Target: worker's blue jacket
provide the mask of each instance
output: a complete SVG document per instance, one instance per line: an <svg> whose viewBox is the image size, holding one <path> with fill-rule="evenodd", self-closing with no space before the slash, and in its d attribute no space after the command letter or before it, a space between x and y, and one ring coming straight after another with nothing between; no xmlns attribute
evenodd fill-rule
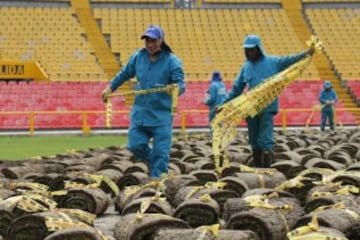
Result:
<svg viewBox="0 0 360 240"><path fill-rule="evenodd" d="M221 78L213 77L209 88L207 92L207 97L205 101L205 105L209 106L209 121L211 122L213 118L214 118L216 113L215 112L216 106L221 105L224 101L226 97L226 87L224 83L222 82Z"/></svg>
<svg viewBox="0 0 360 240"><path fill-rule="evenodd" d="M331 104L327 104L327 101L332 101L336 102L337 100L337 96L335 92L332 88L331 88L327 90L325 89L321 90L319 97L319 102L323 105L322 110L324 112L328 112L333 111L333 108Z"/></svg>
<svg viewBox="0 0 360 240"><path fill-rule="evenodd" d="M256 35L249 35L244 41L244 49L246 46L253 47L257 46L261 52L261 56L256 62L252 62L247 58L234 82L232 89L228 95L227 99L224 101L228 101L242 94L242 93L246 85L250 89L251 89L261 83L268 78L282 71L291 65L302 59L302 58L306 56L306 52L304 52L294 55L282 57L274 56L267 55L264 50L260 38ZM274 113L278 112L279 105L277 97L273 102L264 109L263 112L270 112Z"/></svg>
<svg viewBox="0 0 360 240"><path fill-rule="evenodd" d="M126 81L127 81L136 76L137 82L136 90L164 87L174 83L178 84L180 89L180 94L184 93L185 89L184 75L182 63L175 55L167 51L162 50L159 54L155 62L151 62L147 51L144 47L143 49L136 51L130 58L128 62L118 74L114 77L110 85L113 92L115 90ZM171 96L165 92L160 92L142 95L137 95L131 112L131 122L141 126L159 126L168 124L172 124L171 108L172 102Z"/></svg>

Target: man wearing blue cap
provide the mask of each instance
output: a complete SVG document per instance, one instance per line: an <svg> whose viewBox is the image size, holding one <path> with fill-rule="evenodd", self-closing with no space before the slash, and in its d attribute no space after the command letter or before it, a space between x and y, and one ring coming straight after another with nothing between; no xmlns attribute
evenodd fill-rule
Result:
<svg viewBox="0 0 360 240"><path fill-rule="evenodd" d="M246 60L234 82L232 89L228 95L226 102L242 94L242 93L246 85L250 89L251 89L261 83L266 79L282 71L303 58L308 54L312 55L314 52L314 48L310 48L310 49L301 53L294 55L282 57L267 55L262 46L260 37L256 35L248 35L244 40L243 47L245 52ZM253 165L256 167L270 167L272 160L272 151L274 144L273 136L274 126L274 117L277 113L279 108L278 99L276 99L254 118L246 118L249 136L249 142L251 146L253 154Z"/></svg>
<svg viewBox="0 0 360 240"><path fill-rule="evenodd" d="M150 167L150 176L155 179L168 172L168 166L170 149L172 140L172 129L173 117L171 113L172 98L167 92L158 92L142 95L136 95L130 116L131 122L129 129L129 136L128 149L134 153L136 157L148 162ZM130 58L128 62L116 76L112 79L110 83L104 90L102 96L103 101L107 101L109 95L125 82L136 76L137 82L136 90L140 90L165 87L171 84L178 84L181 94L185 92L184 73L182 63L178 57L173 54L171 48L164 42L164 32L159 26L151 25L140 38L145 40L145 48L136 51ZM150 139L153 139L153 145L149 146Z"/></svg>
<svg viewBox="0 0 360 240"><path fill-rule="evenodd" d="M325 81L322 89L319 96L319 101L322 105L321 112L321 131L324 131L326 124L327 119L329 119L329 125L331 130L334 130L334 114L333 107L337 100L337 96L335 92L332 87L332 85L330 81Z"/></svg>
<svg viewBox="0 0 360 240"><path fill-rule="evenodd" d="M209 122L211 123L212 119L215 117L216 111L215 112L216 106L217 106L223 103L226 97L226 87L224 83L222 81L221 75L219 71L214 71L212 75L211 82L210 86L206 94L205 105L209 106ZM210 130L211 132L211 128L210 126Z"/></svg>

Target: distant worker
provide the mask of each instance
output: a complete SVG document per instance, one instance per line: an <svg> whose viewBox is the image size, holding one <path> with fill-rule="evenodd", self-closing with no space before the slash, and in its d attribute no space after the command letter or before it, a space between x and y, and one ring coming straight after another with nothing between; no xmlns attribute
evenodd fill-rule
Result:
<svg viewBox="0 0 360 240"><path fill-rule="evenodd" d="M216 108L217 106L222 104L226 98L226 87L224 83L222 82L222 78L220 72L215 70L212 74L210 87L209 88L206 93L205 103L209 108L209 113L208 118L209 116L209 124L211 124L211 122L214 117L215 117L216 113ZM210 136L212 132L212 130L211 125L210 126Z"/></svg>
<svg viewBox="0 0 360 240"><path fill-rule="evenodd" d="M337 101L337 96L335 92L332 87L332 85L330 81L325 81L322 89L319 96L319 100L322 105L321 112L321 131L324 131L325 129L327 119L329 119L329 125L331 130L334 130L334 111L333 107L334 105Z"/></svg>

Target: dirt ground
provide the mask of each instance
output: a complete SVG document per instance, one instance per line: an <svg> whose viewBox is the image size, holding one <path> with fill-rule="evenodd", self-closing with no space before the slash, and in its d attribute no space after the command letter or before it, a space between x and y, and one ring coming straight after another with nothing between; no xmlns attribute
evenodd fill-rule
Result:
<svg viewBox="0 0 360 240"><path fill-rule="evenodd" d="M98 229L107 236L109 240L116 240L114 236L114 230L116 222L118 221L121 216L115 209L113 205L107 209L107 210L104 215L100 216L95 219L95 224L94 222L95 228L97 228Z"/></svg>

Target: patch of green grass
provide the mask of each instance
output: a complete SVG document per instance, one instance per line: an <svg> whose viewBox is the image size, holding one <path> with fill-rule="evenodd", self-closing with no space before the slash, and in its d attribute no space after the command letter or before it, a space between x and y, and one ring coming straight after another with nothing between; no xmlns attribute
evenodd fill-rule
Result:
<svg viewBox="0 0 360 240"><path fill-rule="evenodd" d="M91 148L96 148L112 146L119 146L127 143L128 137L121 135L91 135L87 136L77 135L62 135L40 136L0 136L0 160L23 160L33 156L42 156L53 155L66 152L68 150L85 150Z"/></svg>

